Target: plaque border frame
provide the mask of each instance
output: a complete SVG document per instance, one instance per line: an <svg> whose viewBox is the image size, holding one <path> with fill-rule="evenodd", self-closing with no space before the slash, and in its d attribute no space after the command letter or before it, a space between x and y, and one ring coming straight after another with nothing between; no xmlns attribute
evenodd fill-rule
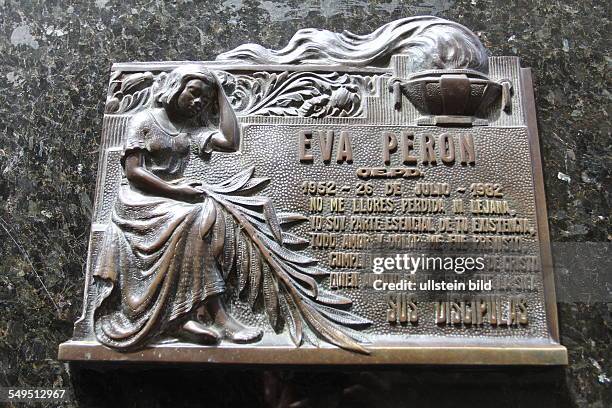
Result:
<svg viewBox="0 0 612 408"><path fill-rule="evenodd" d="M531 68L521 68L519 72L521 93L530 150L531 162L542 269L543 289L548 331L551 341L528 341L517 343L500 338L500 344L490 345L485 343L474 345L459 346L454 342L439 342L434 345L394 346L367 346L372 355L358 354L328 345L317 347L305 345L297 349L293 346L243 345L230 345L208 346L164 344L151 346L141 350L130 352L118 352L93 341L68 341L59 345L58 359L62 361L144 363L181 363L247 365L359 365L374 364L383 366L388 365L474 365L497 366L536 365L568 365L567 349L560 343L552 257L545 196L543 170L538 131L532 73ZM144 68L162 70L185 62L170 61L157 63L117 63L112 66L111 71L140 70ZM311 70L330 70L330 66L308 66L299 68ZM231 68L222 64L206 62L216 69ZM384 68L376 68L367 72L389 72ZM278 69L279 66L257 66L261 69ZM365 72L361 67L355 72ZM232 65L231 70L241 67Z"/></svg>

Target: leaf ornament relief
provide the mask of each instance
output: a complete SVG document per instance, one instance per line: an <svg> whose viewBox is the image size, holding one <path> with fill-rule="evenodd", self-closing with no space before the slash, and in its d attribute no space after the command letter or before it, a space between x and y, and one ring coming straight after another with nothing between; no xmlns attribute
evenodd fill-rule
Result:
<svg viewBox="0 0 612 408"><path fill-rule="evenodd" d="M150 72L136 73L124 75L122 71L114 71L111 76L107 97L105 108L105 113L110 114L120 114L138 110L138 108L143 108L148 105L152 96L154 82L158 82L164 78L166 74L161 74L156 76Z"/></svg>
<svg viewBox="0 0 612 408"><path fill-rule="evenodd" d="M294 72L290 73L285 71L281 73L258 72L249 76L239 75L233 77L227 76L226 82L233 82L234 92L230 93L232 106L240 115L283 116L294 116L318 118L327 116L338 117L352 117L359 116L363 110L362 100L364 95L372 91L373 87L372 78L338 73L319 74L310 72Z"/></svg>

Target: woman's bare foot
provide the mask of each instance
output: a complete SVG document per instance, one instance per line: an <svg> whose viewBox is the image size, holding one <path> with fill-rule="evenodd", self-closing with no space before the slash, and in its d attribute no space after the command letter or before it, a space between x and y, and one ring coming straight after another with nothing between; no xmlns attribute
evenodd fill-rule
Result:
<svg viewBox="0 0 612 408"><path fill-rule="evenodd" d="M207 326L195 320L189 320L180 328L178 334L180 338L199 344L216 344L221 340L221 335L217 329L211 326Z"/></svg>
<svg viewBox="0 0 612 408"><path fill-rule="evenodd" d="M229 318L220 328L224 334L224 338L236 343L247 343L254 342L260 340L263 334L262 330L258 328L246 326L243 325L233 318L228 316Z"/></svg>
<svg viewBox="0 0 612 408"><path fill-rule="evenodd" d="M255 342L261 339L263 332L261 329L243 325L227 313L223 304L219 296L215 296L207 302L207 309L214 322L214 326L218 328L226 339L236 343L246 343Z"/></svg>

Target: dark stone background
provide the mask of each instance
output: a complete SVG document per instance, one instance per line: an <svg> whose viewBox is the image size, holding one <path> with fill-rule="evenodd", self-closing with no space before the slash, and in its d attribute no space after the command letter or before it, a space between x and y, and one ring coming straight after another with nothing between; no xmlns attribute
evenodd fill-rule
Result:
<svg viewBox="0 0 612 408"><path fill-rule="evenodd" d="M0 0L0 386L67 387L76 398L62 407L227 407L231 406L322 407L608 407L612 405L611 384L610 219L611 150L610 123L610 45L609 2L579 0L564 2L545 0L512 2L476 0L466 1L262 0L192 1L140 1L136 3L103 0L37 2ZM245 42L257 42L270 47L282 47L297 29L309 26L366 33L393 19L416 14L433 14L455 20L477 32L494 55L518 55L534 72L548 206L557 272L561 341L569 348L570 364L567 368L539 369L493 369L410 368L381 371L347 371L177 368L173 370L156 367L100 371L64 365L56 361L57 345L71 337L73 323L80 312L103 107L111 63L120 61L205 60Z"/></svg>

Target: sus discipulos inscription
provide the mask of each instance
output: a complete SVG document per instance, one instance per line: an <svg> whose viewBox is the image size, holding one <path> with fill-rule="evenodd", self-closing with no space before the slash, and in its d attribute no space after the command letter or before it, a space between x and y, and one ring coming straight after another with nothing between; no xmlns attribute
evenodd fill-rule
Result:
<svg viewBox="0 0 612 408"><path fill-rule="evenodd" d="M281 364L441 363L448 364L565 364L567 351L559 343L541 168L530 71L512 57L490 57L476 35L458 23L425 15L394 21L365 36L312 29L299 30L285 48L276 51L248 43L206 62L118 63L112 68L102 132L100 162L89 251L83 315L75 324L74 338L60 346L60 358L67 360L110 360Z"/></svg>

